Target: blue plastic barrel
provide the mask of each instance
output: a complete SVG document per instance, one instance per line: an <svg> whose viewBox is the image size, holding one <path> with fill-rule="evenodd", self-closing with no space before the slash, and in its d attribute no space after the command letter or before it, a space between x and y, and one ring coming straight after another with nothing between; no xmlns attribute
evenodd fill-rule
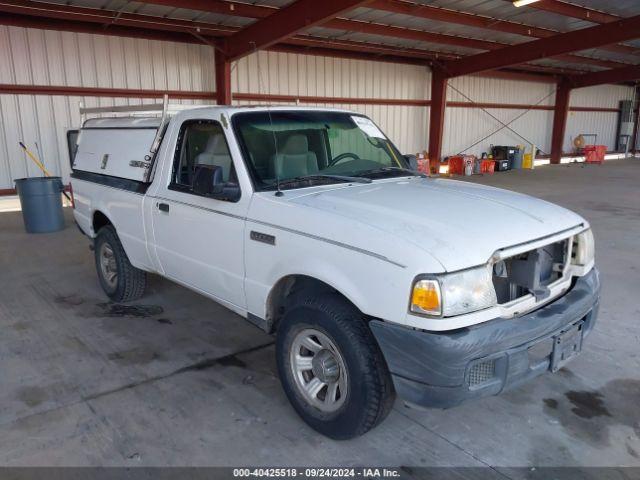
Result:
<svg viewBox="0 0 640 480"><path fill-rule="evenodd" d="M24 224L25 228L28 233L46 233L58 231L64 229L64 218L62 206L61 193L63 190L63 185L60 177L35 177L31 178L16 179L16 189L20 199Z"/></svg>

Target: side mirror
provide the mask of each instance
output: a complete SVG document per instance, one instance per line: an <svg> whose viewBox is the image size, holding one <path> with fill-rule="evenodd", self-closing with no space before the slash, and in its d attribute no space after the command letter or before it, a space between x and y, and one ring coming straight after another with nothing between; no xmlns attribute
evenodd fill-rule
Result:
<svg viewBox="0 0 640 480"><path fill-rule="evenodd" d="M223 181L223 171L222 167L213 165L196 165L192 185L192 190L195 194L220 200L236 202L240 199L241 194L240 189L238 184Z"/></svg>
<svg viewBox="0 0 640 480"><path fill-rule="evenodd" d="M418 169L418 165L417 158L415 155L409 154L405 154L407 155L404 155L405 160L409 163L411 170L417 171Z"/></svg>
<svg viewBox="0 0 640 480"><path fill-rule="evenodd" d="M205 196L209 196L214 193L214 188L223 183L222 168L218 166L198 164L200 165L196 165L192 182L192 191L196 194Z"/></svg>

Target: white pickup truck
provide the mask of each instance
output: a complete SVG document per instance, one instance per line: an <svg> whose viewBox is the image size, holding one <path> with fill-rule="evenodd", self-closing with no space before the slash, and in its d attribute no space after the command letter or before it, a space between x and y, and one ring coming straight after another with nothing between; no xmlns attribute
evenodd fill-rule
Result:
<svg viewBox="0 0 640 480"><path fill-rule="evenodd" d="M544 372L558 370L581 350L582 342L596 322L600 289L591 230L585 219L561 207L517 193L464 182L428 177L412 170L413 158L404 157L368 117L349 111L292 107L200 107L173 111L164 103L161 114L84 119L73 165L72 181L77 225L93 242L98 276L105 293L115 302L133 301L144 295L146 274L158 274L213 299L276 337L276 361L283 388L296 411L311 427L334 439L360 436L383 420L390 410L396 393L410 405L445 408L475 397L498 394ZM103 109L83 109L83 114L104 113Z"/></svg>

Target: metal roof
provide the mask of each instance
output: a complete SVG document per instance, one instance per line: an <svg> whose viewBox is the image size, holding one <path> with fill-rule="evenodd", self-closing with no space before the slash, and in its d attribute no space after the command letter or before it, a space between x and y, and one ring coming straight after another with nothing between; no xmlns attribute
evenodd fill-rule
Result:
<svg viewBox="0 0 640 480"><path fill-rule="evenodd" d="M480 28L436 21L418 17L367 8L358 8L342 16L350 19L392 25L407 28L464 37L473 38L504 43L513 44L524 42L528 39L519 35L492 31Z"/></svg>
<svg viewBox="0 0 640 480"><path fill-rule="evenodd" d="M311 28L301 34L319 40L338 40L400 48L405 48L459 56L473 55L486 50L464 45L446 44L447 38L498 43L497 48L502 44L511 45L533 41L535 38L491 28L482 28L437 20L385 10L361 7L344 14L339 18L362 22L379 28L376 33L359 32L320 26ZM515 8L509 0L414 0L403 5L411 5L417 13L422 5L426 9L440 8L444 11L463 13L545 29L561 33L591 27L595 23L572 17L528 7ZM257 19L129 0L44 0L44 3L98 9L103 12L113 12L115 25L118 14L127 13L138 14L166 19L201 23L242 29ZM548 58L531 64L582 71L597 71L608 66L605 62L640 64L640 39L625 44L638 48L638 55L629 48L620 51L604 48L583 51L578 54L596 61L579 63L575 56L569 61ZM636 0L576 0L571 4L626 18L640 14L640 2ZM437 41L401 38L379 33L386 25L409 30L416 36L421 32L450 36ZM261 0L257 2L245 2L245 5L279 8L289 5L292 0ZM175 5L181 5L181 1L176 0Z"/></svg>

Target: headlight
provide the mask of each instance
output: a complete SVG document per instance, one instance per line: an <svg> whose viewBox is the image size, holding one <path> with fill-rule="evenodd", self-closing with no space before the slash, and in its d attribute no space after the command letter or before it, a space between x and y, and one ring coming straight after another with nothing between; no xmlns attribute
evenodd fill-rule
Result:
<svg viewBox="0 0 640 480"><path fill-rule="evenodd" d="M594 260L595 252L595 245L592 231L590 228L575 236L573 248L572 263L579 266L585 266L589 264Z"/></svg>
<svg viewBox="0 0 640 480"><path fill-rule="evenodd" d="M468 313L490 307L498 303L492 280L492 271L488 265L481 267L444 275L428 279L419 279L414 283L410 308L411 312L424 315L448 317Z"/></svg>

